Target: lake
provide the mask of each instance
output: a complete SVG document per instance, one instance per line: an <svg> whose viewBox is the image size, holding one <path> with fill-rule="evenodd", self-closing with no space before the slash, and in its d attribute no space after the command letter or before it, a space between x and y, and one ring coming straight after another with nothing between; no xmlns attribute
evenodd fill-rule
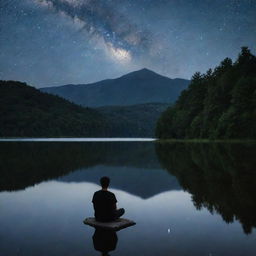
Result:
<svg viewBox="0 0 256 256"><path fill-rule="evenodd" d="M153 256L172 255L205 255L209 256L222 255L256 255L256 143L162 143L150 140L107 140L103 141L62 139L49 141L45 139L37 141L34 139L25 141L0 141L0 167L1 171L0 188L0 250L2 256L25 255L89 255L122 255L126 256L141 255ZM136 225L117 232L95 232L94 228L84 225L83 221L85 217L93 216L93 209L91 201L94 191L99 190L98 179L105 174L111 178L111 190L116 194L118 206L126 209L125 217L136 221Z"/></svg>

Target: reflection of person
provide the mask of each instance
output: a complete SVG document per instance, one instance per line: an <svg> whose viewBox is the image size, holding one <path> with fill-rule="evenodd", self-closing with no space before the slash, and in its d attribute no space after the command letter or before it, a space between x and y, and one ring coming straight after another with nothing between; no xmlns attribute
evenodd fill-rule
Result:
<svg viewBox="0 0 256 256"><path fill-rule="evenodd" d="M123 208L119 209L117 209L116 204L117 201L115 196L113 192L108 191L108 187L111 180L107 177L101 177L100 181L102 188L102 189L94 193L93 200L92 200L95 212L95 217L97 221L108 222L108 221L112 221L117 219L123 215L125 211Z"/></svg>
<svg viewBox="0 0 256 256"><path fill-rule="evenodd" d="M117 235L115 231L99 229L96 229L94 234L93 237L92 237L95 250L98 251L102 252L102 256L107 256L108 254L108 252L113 251L116 249L116 244L117 246L118 239Z"/></svg>

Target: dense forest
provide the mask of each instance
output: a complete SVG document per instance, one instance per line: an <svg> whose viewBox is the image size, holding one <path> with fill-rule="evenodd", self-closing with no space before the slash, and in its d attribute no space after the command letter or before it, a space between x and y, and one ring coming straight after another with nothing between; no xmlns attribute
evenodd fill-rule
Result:
<svg viewBox="0 0 256 256"><path fill-rule="evenodd" d="M107 123L104 117L95 110L79 106L59 97L42 92L24 83L12 81L0 81L0 107L1 111L0 120L0 137L35 137L84 136L105 136L105 134L108 130Z"/></svg>
<svg viewBox="0 0 256 256"><path fill-rule="evenodd" d="M235 63L229 58L224 59L214 70L208 70L204 75L198 72L194 74L188 89L184 90L174 105L170 107L162 114L157 123L156 132L157 137L163 139L169 138L182 139L200 138L215 139L256 139L256 58L247 47L243 47Z"/></svg>
<svg viewBox="0 0 256 256"><path fill-rule="evenodd" d="M60 97L46 93L20 82L10 81L0 81L0 107L1 111L0 120L0 137L153 137L156 123L160 115L169 105L162 103L141 104L132 106L108 106L95 109L83 107L70 102Z"/></svg>
<svg viewBox="0 0 256 256"><path fill-rule="evenodd" d="M118 136L123 137L154 137L154 132L157 121L160 116L162 112L168 108L169 104L163 103L146 103L142 104L127 106L108 106L97 108L95 109L107 118L108 122L109 122L112 133L111 134L112 137Z"/></svg>

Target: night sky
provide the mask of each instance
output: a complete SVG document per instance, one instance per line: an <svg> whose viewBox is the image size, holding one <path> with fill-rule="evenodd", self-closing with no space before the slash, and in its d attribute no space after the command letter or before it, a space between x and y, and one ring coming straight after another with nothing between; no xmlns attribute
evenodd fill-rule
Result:
<svg viewBox="0 0 256 256"><path fill-rule="evenodd" d="M197 71L205 72L208 68L216 66L220 61L226 57L236 58L241 46L248 46L255 54L256 38L256 0L42 0L0 0L0 79L24 81L36 87L53 86L71 83L87 83L120 76L129 72L146 67L161 74L174 78L189 78Z"/></svg>

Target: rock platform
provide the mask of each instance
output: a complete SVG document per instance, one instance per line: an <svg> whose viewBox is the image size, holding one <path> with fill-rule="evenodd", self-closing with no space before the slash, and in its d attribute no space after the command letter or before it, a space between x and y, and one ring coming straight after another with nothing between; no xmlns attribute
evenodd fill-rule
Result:
<svg viewBox="0 0 256 256"><path fill-rule="evenodd" d="M125 228L131 226L135 225L137 224L133 221L128 219L120 218L114 221L110 222L102 222L96 221L96 219L92 217L88 217L90 218L86 218L83 222L84 224L97 228L108 230L117 231Z"/></svg>

